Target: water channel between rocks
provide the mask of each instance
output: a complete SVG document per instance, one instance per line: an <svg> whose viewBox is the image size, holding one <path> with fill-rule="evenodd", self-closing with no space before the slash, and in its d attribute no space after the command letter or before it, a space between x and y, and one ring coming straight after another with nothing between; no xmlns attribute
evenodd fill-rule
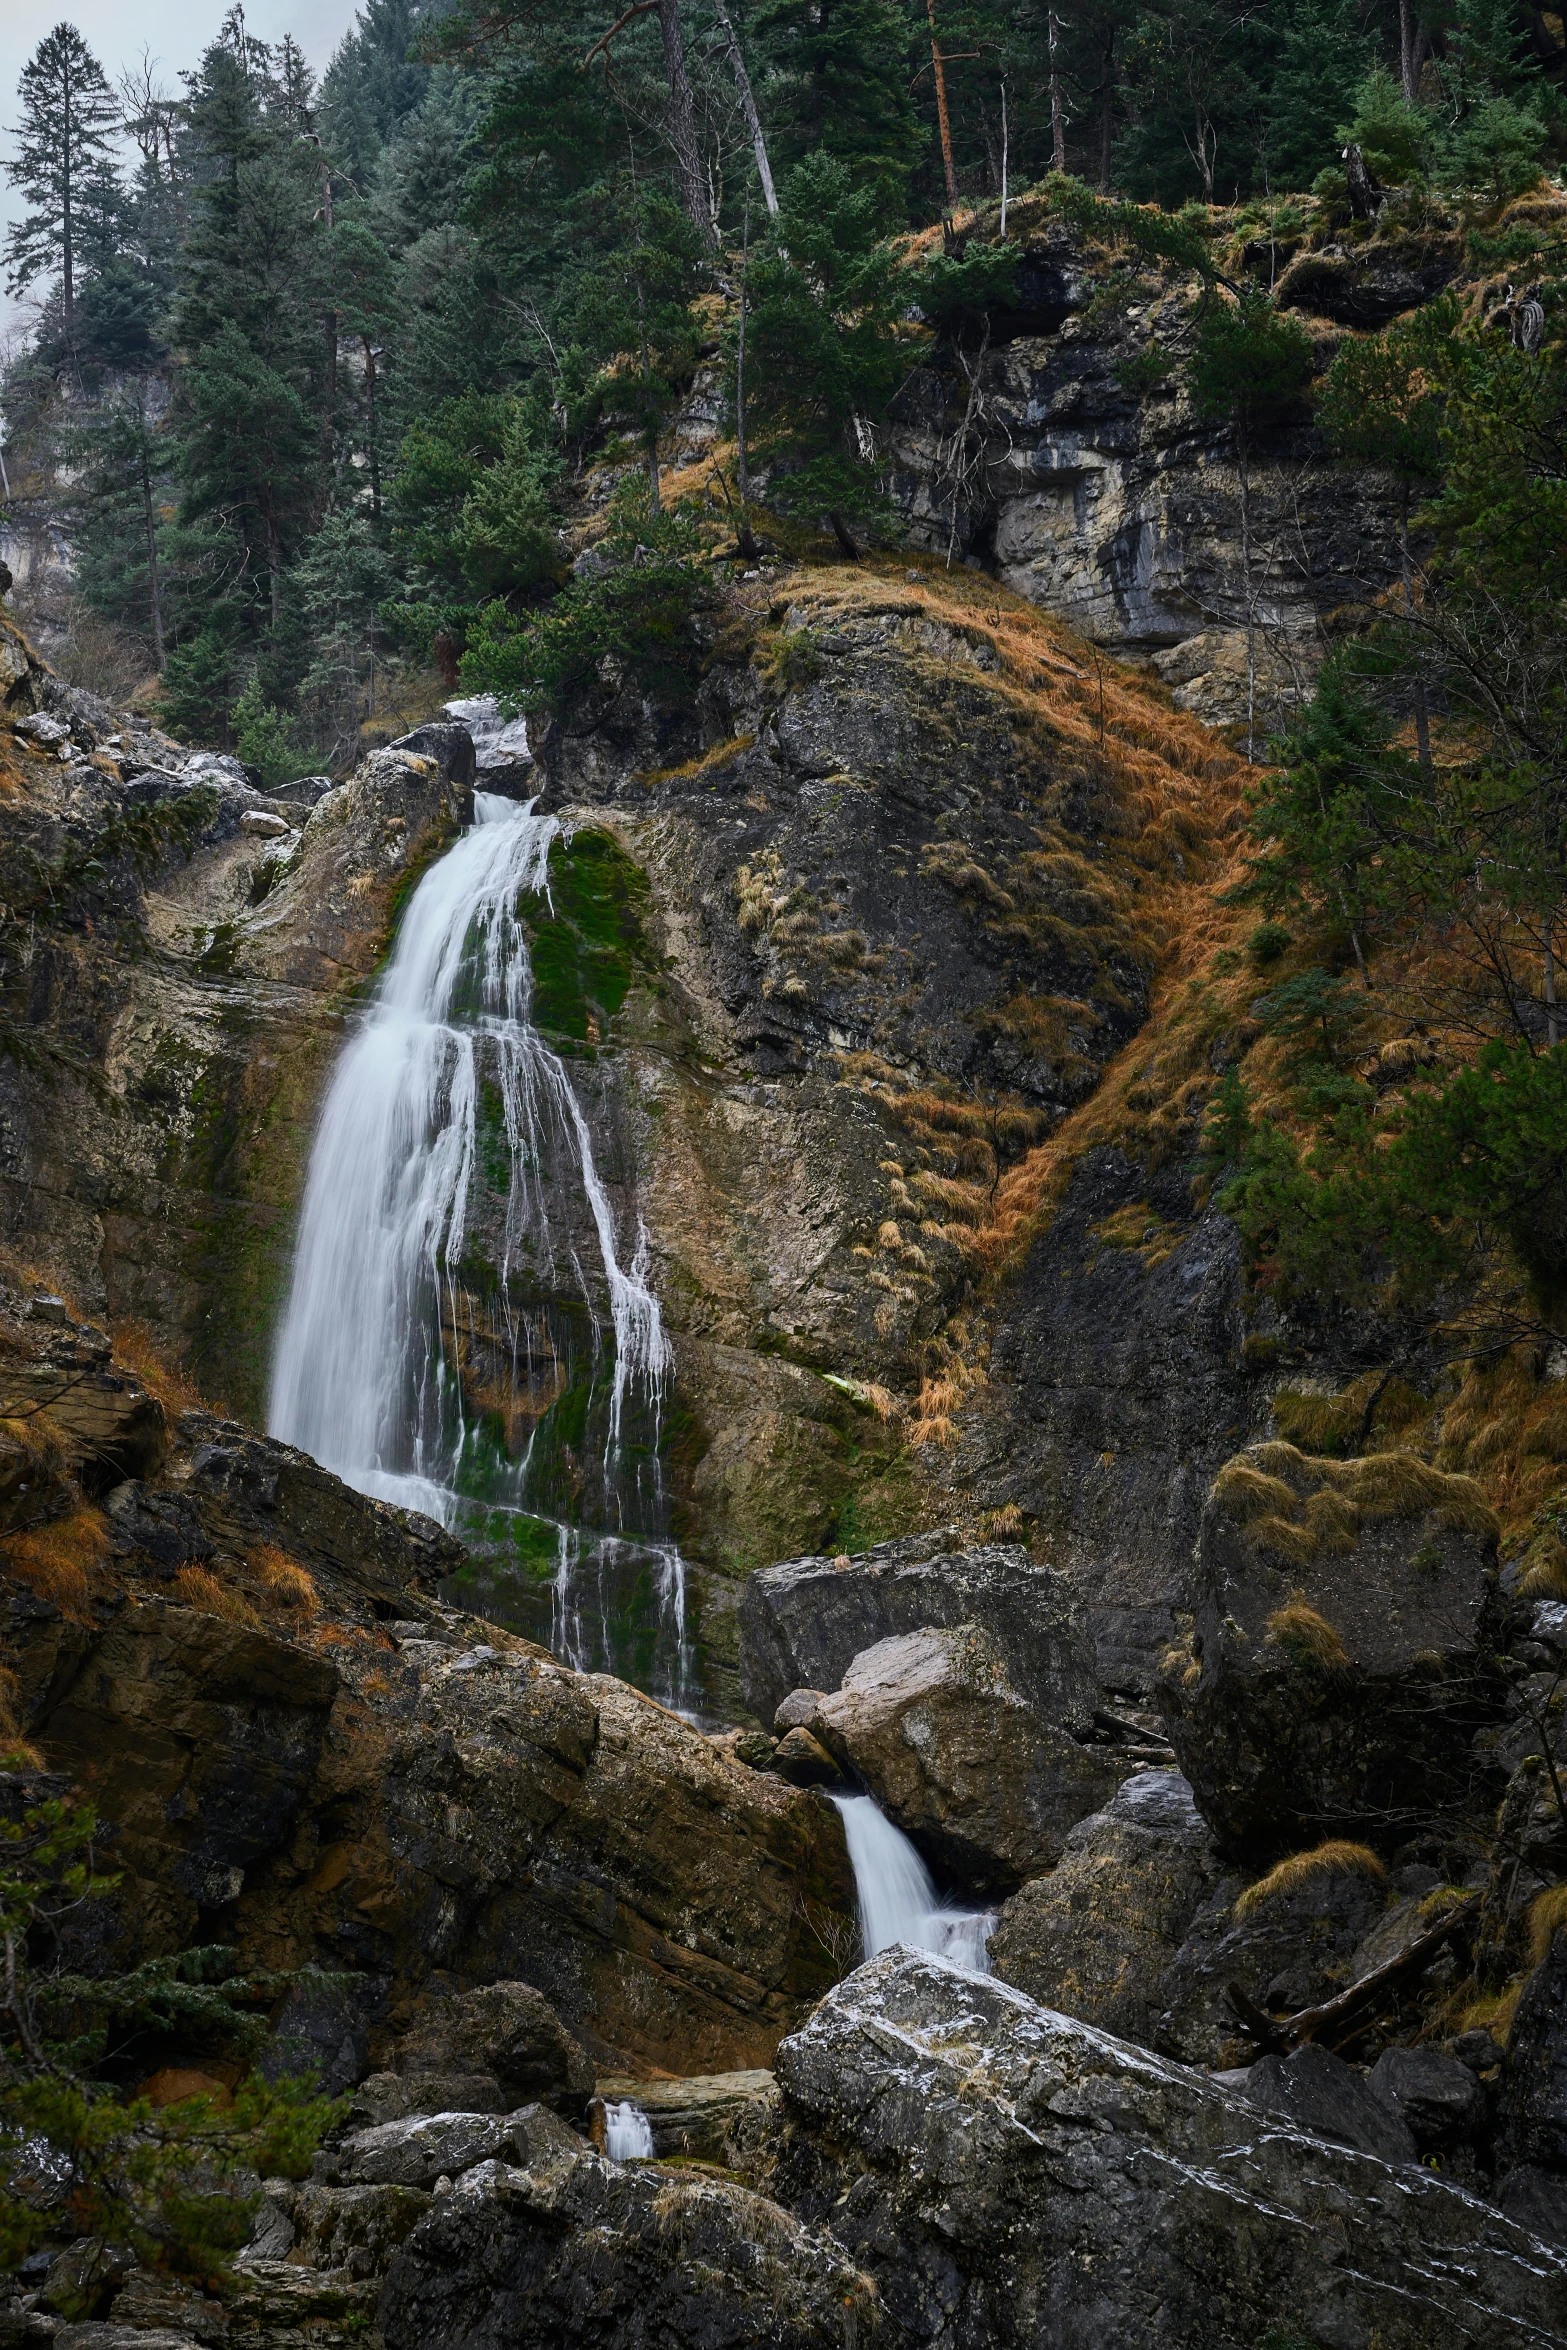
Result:
<svg viewBox="0 0 1567 2350"><path fill-rule="evenodd" d="M476 792L474 824L418 882L372 1003L338 1059L311 1152L290 1294L276 1350L269 1431L315 1457L358 1490L435 1516L467 1544L472 1564L452 1584L453 1600L544 1643L575 1669L611 1671L695 1720L705 1712L701 1653L688 1621L686 1565L670 1536L660 1445L671 1358L639 1217L627 1249L571 1071L533 1023L534 978L524 909L552 912L549 858L562 826L529 802ZM989 1917L943 1907L920 1855L866 1794L837 1797L856 1880L865 1957L901 1940L983 1968Z"/></svg>

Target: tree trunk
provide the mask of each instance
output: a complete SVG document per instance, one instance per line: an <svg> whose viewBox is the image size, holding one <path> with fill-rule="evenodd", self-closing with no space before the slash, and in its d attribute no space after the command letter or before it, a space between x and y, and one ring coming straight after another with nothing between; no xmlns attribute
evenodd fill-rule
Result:
<svg viewBox="0 0 1567 2350"><path fill-rule="evenodd" d="M377 432L375 351L369 336L361 337L364 346L366 366L367 420L367 455L370 476L373 518L380 519L381 503Z"/></svg>
<svg viewBox="0 0 1567 2350"><path fill-rule="evenodd" d="M1113 35L1106 45L1101 96L1099 193L1106 198L1110 194L1114 115L1114 58Z"/></svg>
<svg viewBox="0 0 1567 2350"><path fill-rule="evenodd" d="M942 153L949 214L955 214L958 198L953 157L943 55L938 42L934 0L927 0L927 12L930 29L932 58L937 104L939 134Z"/></svg>
<svg viewBox="0 0 1567 2350"><path fill-rule="evenodd" d="M693 101L686 66L678 0L656 0L663 46L670 101L670 127L682 204L709 250L716 250L717 241L707 197L696 134Z"/></svg>
<svg viewBox="0 0 1567 2350"><path fill-rule="evenodd" d="M651 512L656 516L661 510L661 500L657 419L651 408L651 360L645 320L645 299L642 281L639 272L635 280L641 351L641 360L644 394L649 406L645 429Z"/></svg>
<svg viewBox="0 0 1567 2350"><path fill-rule="evenodd" d="M72 190L74 137L69 76L67 72L62 95L63 104L61 160L62 236L62 297L63 319L68 348L72 341L74 321L74 230Z"/></svg>
<svg viewBox="0 0 1567 2350"><path fill-rule="evenodd" d="M829 520L836 540L841 550L850 561L857 561L860 556L860 550L849 531L840 512L835 509L829 511Z"/></svg>
<svg viewBox="0 0 1567 2350"><path fill-rule="evenodd" d="M1401 483L1400 529L1399 535L1402 593L1406 616L1412 617L1414 610L1412 571L1408 532L1409 506L1409 485L1407 480ZM1422 771L1429 775L1432 768L1428 709L1424 679L1417 674L1414 684L1414 711L1418 760Z"/></svg>
<svg viewBox="0 0 1567 2350"><path fill-rule="evenodd" d="M1415 55L1415 28L1410 0L1399 0L1399 18L1401 81L1404 98L1410 104L1416 103L1417 67Z"/></svg>
<svg viewBox="0 0 1567 2350"><path fill-rule="evenodd" d="M745 406L745 371L749 229L749 203L747 199L744 217L742 266L738 315L736 355L736 425L737 481L740 506L736 543L743 558L753 561L759 552L749 522L749 480Z"/></svg>
<svg viewBox="0 0 1567 2350"><path fill-rule="evenodd" d="M1001 123L1002 133L1000 211L999 234L1002 241L1006 239L1007 229L1009 157L1009 123L1006 84L1004 78L1001 84Z"/></svg>
<svg viewBox="0 0 1567 2350"><path fill-rule="evenodd" d="M141 485L149 577L149 614L157 669L161 676L166 666L166 655L162 624L160 584L156 548L156 527L150 467L144 452L141 467Z"/></svg>
<svg viewBox="0 0 1567 2350"><path fill-rule="evenodd" d="M1547 1010L1548 1045L1554 1051L1559 1040L1553 932L1556 909L1552 909L1546 920L1543 945L1544 991Z"/></svg>
<svg viewBox="0 0 1567 2350"><path fill-rule="evenodd" d="M1053 171L1064 175L1067 168L1062 90L1058 62L1060 19L1052 7L1048 21L1048 41L1050 68L1050 94L1053 152Z"/></svg>
<svg viewBox="0 0 1567 2350"><path fill-rule="evenodd" d="M764 200L769 216L776 217L779 209L762 127L744 59L724 0L715 0L716 10L756 161Z"/></svg>
<svg viewBox="0 0 1567 2350"><path fill-rule="evenodd" d="M1252 588L1249 496L1249 456L1248 437L1243 423L1238 435L1243 584L1246 614L1247 682L1247 759L1252 760L1254 753L1255 690L1256 678L1255 649L1255 607Z"/></svg>

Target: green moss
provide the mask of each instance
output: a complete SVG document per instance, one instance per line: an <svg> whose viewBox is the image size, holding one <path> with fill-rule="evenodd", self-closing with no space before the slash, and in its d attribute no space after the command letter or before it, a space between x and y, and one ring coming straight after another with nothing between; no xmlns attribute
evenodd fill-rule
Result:
<svg viewBox="0 0 1567 2350"><path fill-rule="evenodd" d="M658 968L645 934L644 916L649 894L647 878L607 833L581 829L555 850L550 861L549 899L537 901L527 915L534 982L532 1013L536 1025L556 1041L589 1045L619 1011L634 981L652 982Z"/></svg>
<svg viewBox="0 0 1567 2350"><path fill-rule="evenodd" d="M907 1454L900 1454L845 1494L827 1542L830 1551L855 1555L918 1529L929 1513L913 1465Z"/></svg>
<svg viewBox="0 0 1567 2350"><path fill-rule="evenodd" d="M448 1581L455 1587L489 1581L497 1568L518 1573L537 1585L553 1582L559 1567L559 1531L550 1521L510 1509L469 1506L459 1513L457 1530L466 1544L484 1553L484 1559L458 1570Z"/></svg>

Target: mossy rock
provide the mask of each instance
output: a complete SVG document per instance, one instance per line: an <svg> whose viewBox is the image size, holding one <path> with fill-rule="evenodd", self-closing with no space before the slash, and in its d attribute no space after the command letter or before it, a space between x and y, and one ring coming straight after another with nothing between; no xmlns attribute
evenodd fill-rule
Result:
<svg viewBox="0 0 1567 2350"><path fill-rule="evenodd" d="M645 933L644 920L649 894L647 878L607 832L582 828L558 845L550 859L548 898L539 899L526 915L534 983L531 1015L538 1029L562 1046L593 1046L619 1011L632 985L653 979L658 967Z"/></svg>

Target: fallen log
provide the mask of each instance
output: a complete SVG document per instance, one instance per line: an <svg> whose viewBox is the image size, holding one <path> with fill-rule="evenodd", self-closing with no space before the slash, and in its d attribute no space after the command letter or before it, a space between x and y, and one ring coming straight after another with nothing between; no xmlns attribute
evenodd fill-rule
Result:
<svg viewBox="0 0 1567 2350"><path fill-rule="evenodd" d="M1375 2020L1392 1992L1419 1978L1478 1909L1480 1897L1476 1894L1456 1906L1399 1955L1328 2000L1287 2017L1269 2017L1237 1982L1227 1986L1230 2003L1241 2025L1266 2053L1286 2054L1312 2039L1332 2049Z"/></svg>

